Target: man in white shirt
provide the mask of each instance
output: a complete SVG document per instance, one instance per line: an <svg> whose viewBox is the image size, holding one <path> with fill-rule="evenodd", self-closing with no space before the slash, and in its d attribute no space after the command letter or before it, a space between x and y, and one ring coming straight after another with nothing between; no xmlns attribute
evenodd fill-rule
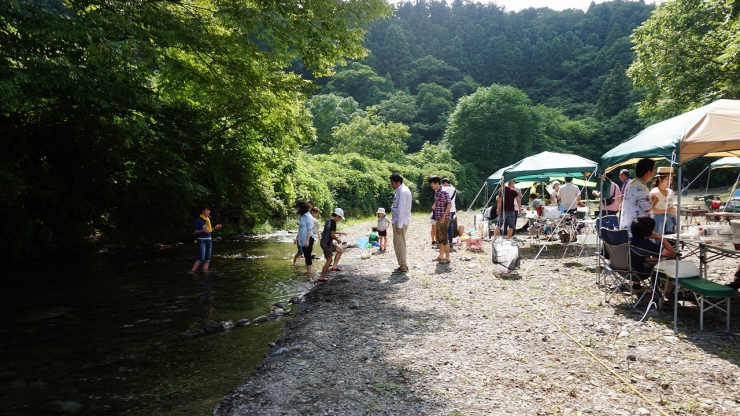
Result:
<svg viewBox="0 0 740 416"><path fill-rule="evenodd" d="M578 187L572 183L572 177L565 177L565 183L559 189L558 196L562 203L563 208L566 213L575 214L577 210L578 204L581 199L580 191Z"/></svg>
<svg viewBox="0 0 740 416"><path fill-rule="evenodd" d="M635 218L648 216L654 205L653 198L657 203L657 196L651 196L650 191L646 183L653 178L655 161L645 158L638 161L635 168L636 178L628 182L623 195L623 201L620 220L620 228L630 230L632 222Z"/></svg>
<svg viewBox="0 0 740 416"><path fill-rule="evenodd" d="M393 232L393 237L394 249L399 266L394 272L399 273L408 273L408 268L406 261L406 232L410 223L411 210L412 204L412 197L410 189L403 183L403 177L397 172L390 175L390 185L396 190L391 211L392 216L391 221Z"/></svg>
<svg viewBox="0 0 740 416"><path fill-rule="evenodd" d="M444 178L441 180L442 188L450 196L451 202L450 217L451 219L449 223L448 230L448 239L453 242L454 232L454 225L456 224L456 220L455 216L456 212L456 191L455 187L451 185L449 178Z"/></svg>

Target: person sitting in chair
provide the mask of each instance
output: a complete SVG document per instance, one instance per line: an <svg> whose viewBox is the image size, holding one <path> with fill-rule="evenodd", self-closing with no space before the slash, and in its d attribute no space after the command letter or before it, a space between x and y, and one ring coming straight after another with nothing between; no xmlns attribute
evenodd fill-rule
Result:
<svg viewBox="0 0 740 416"><path fill-rule="evenodd" d="M639 275L633 275L632 282L632 289L633 293L640 294L647 289L641 285L640 275L646 276L645 261L652 262L657 261L658 252L662 256L675 256L675 251L668 241L662 238L662 235L654 232L655 220L649 217L638 217L633 220L631 224L631 232L632 236L630 240L632 249L630 254L632 268ZM662 247L654 242L653 240L662 241ZM670 291L672 287L666 289Z"/></svg>

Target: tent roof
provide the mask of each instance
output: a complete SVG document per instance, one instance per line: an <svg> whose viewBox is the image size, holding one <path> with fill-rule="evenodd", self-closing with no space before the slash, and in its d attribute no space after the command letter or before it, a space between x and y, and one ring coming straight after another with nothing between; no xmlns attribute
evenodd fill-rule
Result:
<svg viewBox="0 0 740 416"><path fill-rule="evenodd" d="M600 164L605 171L610 171L618 166L633 163L642 158L651 158L655 159L670 158L673 153L677 153L677 163L681 165L695 158L703 156L717 157L728 156L740 156L740 101L723 99L653 125L645 129L629 140L608 151L602 156Z"/></svg>
<svg viewBox="0 0 740 416"><path fill-rule="evenodd" d="M740 167L740 157L725 157L715 161L710 164L710 168L711 170L723 168L731 168Z"/></svg>
<svg viewBox="0 0 740 416"><path fill-rule="evenodd" d="M504 170L503 175L503 180L518 179L522 180L528 176L542 177L561 176L585 177L584 173L593 173L596 169L597 163L577 155L551 152L544 152L525 158Z"/></svg>
<svg viewBox="0 0 740 416"><path fill-rule="evenodd" d="M582 178L595 171L597 163L576 155L552 152L544 152L525 158L514 164L500 169L487 178L487 186L493 186L503 179L508 180L513 179L519 181L548 181L555 177L561 178L567 176Z"/></svg>

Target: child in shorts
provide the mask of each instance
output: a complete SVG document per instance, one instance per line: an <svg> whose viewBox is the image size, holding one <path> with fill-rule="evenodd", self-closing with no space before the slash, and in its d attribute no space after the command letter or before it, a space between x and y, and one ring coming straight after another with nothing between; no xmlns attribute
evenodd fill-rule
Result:
<svg viewBox="0 0 740 416"><path fill-rule="evenodd" d="M390 221L386 215L384 208L377 208L376 215L378 216L377 225L377 230L379 238L379 251L386 251L387 247L387 230L390 226Z"/></svg>

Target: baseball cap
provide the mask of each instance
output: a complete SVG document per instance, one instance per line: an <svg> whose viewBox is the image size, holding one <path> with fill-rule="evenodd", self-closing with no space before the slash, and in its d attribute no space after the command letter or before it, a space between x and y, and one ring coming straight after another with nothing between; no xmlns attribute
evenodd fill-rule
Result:
<svg viewBox="0 0 740 416"><path fill-rule="evenodd" d="M441 181L441 183L450 183L450 180L447 178L443 178Z"/></svg>
<svg viewBox="0 0 740 416"><path fill-rule="evenodd" d="M334 215L337 215L341 217L343 221L344 219L345 221L344 213L342 209L340 208L335 208L335 209L333 212Z"/></svg>

